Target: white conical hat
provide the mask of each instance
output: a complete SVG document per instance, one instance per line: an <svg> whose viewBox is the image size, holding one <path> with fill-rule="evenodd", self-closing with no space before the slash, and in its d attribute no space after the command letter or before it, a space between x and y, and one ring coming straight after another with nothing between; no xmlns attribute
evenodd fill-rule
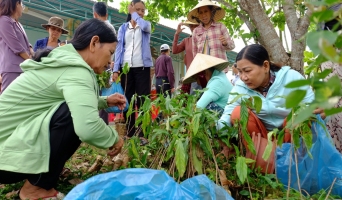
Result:
<svg viewBox="0 0 342 200"><path fill-rule="evenodd" d="M188 70L187 71L183 81L183 84L192 83L192 82L196 82L194 75L198 74L198 73L210 68L213 67L217 70L220 71L224 70L228 65L229 63L228 61L215 57L209 55L198 53L197 53Z"/></svg>
<svg viewBox="0 0 342 200"><path fill-rule="evenodd" d="M192 22L197 23L196 18L199 19L198 8L205 6L213 6L216 10L215 15L211 18L216 22L224 18L225 16L225 10L221 8L218 4L214 3L210 0L202 0L189 12L187 16L188 20Z"/></svg>

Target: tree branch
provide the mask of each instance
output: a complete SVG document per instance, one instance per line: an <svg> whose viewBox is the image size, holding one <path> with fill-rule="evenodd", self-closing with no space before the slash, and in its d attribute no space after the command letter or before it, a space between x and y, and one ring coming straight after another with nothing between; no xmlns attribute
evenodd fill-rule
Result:
<svg viewBox="0 0 342 200"><path fill-rule="evenodd" d="M256 29L254 25L252 23L248 18L247 16L240 12L235 13L238 15L240 19L244 21L244 22L247 26L250 31L250 32L254 32ZM220 3L226 7L232 10L236 10L236 8L235 8L230 4L224 0L217 0L218 3Z"/></svg>
<svg viewBox="0 0 342 200"><path fill-rule="evenodd" d="M260 34L260 40L262 41L262 45L267 49L273 61L277 63L285 64L289 64L288 62L289 60L285 50L274 27L269 18L266 14L261 5L259 0L239 0L240 7L248 14L253 23Z"/></svg>
<svg viewBox="0 0 342 200"><path fill-rule="evenodd" d="M293 34L296 32L298 20L299 20L297 16L296 11L293 0L284 0L283 5L285 17L287 24L292 35Z"/></svg>
<svg viewBox="0 0 342 200"><path fill-rule="evenodd" d="M312 9L308 8L308 9L303 17L303 18L300 19L298 24L299 24L298 28L299 26L298 32L299 30L301 34L304 35L307 31L310 24L310 18L313 12Z"/></svg>

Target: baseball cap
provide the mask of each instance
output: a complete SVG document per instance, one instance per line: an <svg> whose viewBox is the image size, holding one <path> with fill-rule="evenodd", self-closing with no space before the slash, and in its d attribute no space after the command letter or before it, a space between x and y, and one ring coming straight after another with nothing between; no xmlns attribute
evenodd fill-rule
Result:
<svg viewBox="0 0 342 200"><path fill-rule="evenodd" d="M162 44L160 48L160 51L166 50L170 49L169 45L165 44Z"/></svg>

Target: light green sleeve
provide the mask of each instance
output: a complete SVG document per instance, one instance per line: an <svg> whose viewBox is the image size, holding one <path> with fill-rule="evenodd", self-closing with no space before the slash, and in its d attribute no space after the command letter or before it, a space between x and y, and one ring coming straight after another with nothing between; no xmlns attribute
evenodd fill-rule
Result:
<svg viewBox="0 0 342 200"><path fill-rule="evenodd" d="M118 141L118 134L113 128L105 124L105 123L99 116L98 108L100 104L103 104L105 98L100 98L96 95L94 84L96 84L90 72L86 69L75 68L68 68L62 76L61 76L56 85L57 90L61 92L70 110L74 125L74 129L76 133L82 141L100 148L108 148Z"/></svg>
<svg viewBox="0 0 342 200"><path fill-rule="evenodd" d="M102 96L98 97L98 108L99 110L103 109L108 108L107 101L107 96Z"/></svg>

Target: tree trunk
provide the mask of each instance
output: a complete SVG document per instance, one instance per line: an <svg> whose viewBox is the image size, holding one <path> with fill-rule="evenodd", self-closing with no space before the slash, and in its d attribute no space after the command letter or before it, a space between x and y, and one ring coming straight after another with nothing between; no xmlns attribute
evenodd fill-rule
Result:
<svg viewBox="0 0 342 200"><path fill-rule="evenodd" d="M289 58L286 52L278 35L277 34L273 25L260 4L259 0L239 0L240 5L243 10L248 13L250 18L258 31L259 31L262 44L268 51L273 62L278 63L282 65L290 65Z"/></svg>
<svg viewBox="0 0 342 200"><path fill-rule="evenodd" d="M286 22L289 28L291 34L292 46L291 57L291 61L290 63L292 68L303 74L304 70L303 69L304 63L303 58L304 60L304 53L306 45L305 33L306 34L307 33L309 25L310 25L310 17L312 13L310 9L306 11L305 15L301 18L298 18L296 12L293 0L285 0L283 3L284 12L286 20Z"/></svg>

